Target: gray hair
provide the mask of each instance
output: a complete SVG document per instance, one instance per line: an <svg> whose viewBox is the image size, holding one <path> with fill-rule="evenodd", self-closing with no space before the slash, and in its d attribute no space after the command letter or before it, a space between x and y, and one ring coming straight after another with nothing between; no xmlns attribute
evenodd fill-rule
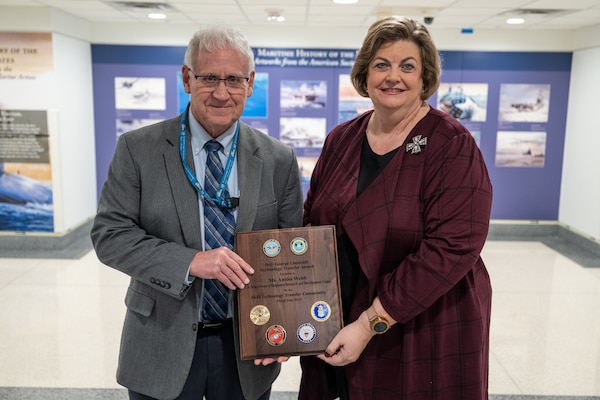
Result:
<svg viewBox="0 0 600 400"><path fill-rule="evenodd" d="M255 65L253 52L245 35L239 29L232 27L213 26L206 29L195 32L190 40L184 56L184 64L191 68L193 67L193 62L200 51L212 51L216 49L232 49L238 52L247 59L248 75L254 69Z"/></svg>

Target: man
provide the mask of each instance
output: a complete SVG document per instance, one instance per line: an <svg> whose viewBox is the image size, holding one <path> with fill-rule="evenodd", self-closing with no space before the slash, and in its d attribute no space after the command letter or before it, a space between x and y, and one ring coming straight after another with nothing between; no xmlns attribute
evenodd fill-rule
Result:
<svg viewBox="0 0 600 400"><path fill-rule="evenodd" d="M118 382L128 388L130 399L196 399L218 400L269 399L271 385L280 371L280 364L271 360L240 361L235 304L235 289L243 289L254 272L251 266L232 251L232 230L245 231L302 226L302 192L297 161L292 149L239 121L247 98L251 95L255 76L253 54L245 37L236 29L215 27L195 34L190 41L182 68L184 89L191 97L188 109L178 117L127 133L120 137L103 190L91 235L97 255L102 262L131 276L131 282L125 300L127 312L124 324L117 376Z"/></svg>

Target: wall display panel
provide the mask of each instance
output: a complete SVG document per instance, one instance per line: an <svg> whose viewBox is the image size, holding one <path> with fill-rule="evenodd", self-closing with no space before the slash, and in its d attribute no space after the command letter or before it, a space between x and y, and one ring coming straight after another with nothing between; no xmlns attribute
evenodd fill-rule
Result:
<svg viewBox="0 0 600 400"><path fill-rule="evenodd" d="M514 122L536 122L547 123L549 110L550 96L550 84L544 84L538 85L534 84L501 84L500 89L499 114L498 116L499 122L509 123Z"/></svg>
<svg viewBox="0 0 600 400"><path fill-rule="evenodd" d="M444 69L440 89L430 102L439 108L444 109L440 104L450 88L457 89L461 86L474 85L478 86L485 82L487 87L486 121L478 121L458 118L472 133L478 132L477 140L485 158L494 188L492 219L539 220L558 220L558 214L570 75L571 53L510 53L442 52Z"/></svg>
<svg viewBox="0 0 600 400"><path fill-rule="evenodd" d="M95 118L96 174L99 190L106 179L110 162L116 146L117 137L126 132L179 114L178 88L180 84L177 65L93 64L93 73Z"/></svg>
<svg viewBox="0 0 600 400"><path fill-rule="evenodd" d="M114 77L115 108L118 110L159 110L164 111L166 107L165 100L165 78L141 77Z"/></svg>
<svg viewBox="0 0 600 400"><path fill-rule="evenodd" d="M492 219L557 220L558 206L572 53L462 52L442 52L443 72L440 88L428 103L451 114L470 130L485 157L494 188ZM339 49L287 49L255 48L256 72L253 93L242 116L243 121L293 147L298 157L305 193L327 133L337 125L373 108L370 99L359 96L351 85L349 75L357 50ZM134 128L175 116L184 111L190 97L183 91L181 73L185 47L92 45L98 174L98 188L103 184L118 135ZM124 108L117 104L117 82L124 78L126 85L132 77L145 83L153 99L147 98L145 107L135 97L150 96L145 89L128 95Z"/></svg>
<svg viewBox="0 0 600 400"><path fill-rule="evenodd" d="M451 115L460 121L485 122L487 115L488 85L484 83L443 83L440 84L438 91L437 108Z"/></svg>
<svg viewBox="0 0 600 400"><path fill-rule="evenodd" d="M54 59L52 33L0 32L0 231L13 232L55 232L55 205L53 167L50 156L51 150L51 123L48 115L55 106L53 97L54 79Z"/></svg>
<svg viewBox="0 0 600 400"><path fill-rule="evenodd" d="M255 75L252 95L247 99L242 118L268 118L269 94L269 74L262 72L256 72Z"/></svg>
<svg viewBox="0 0 600 400"><path fill-rule="evenodd" d="M371 99L360 96L353 87L349 74L340 74L338 77L338 85L337 108L338 106L337 121L338 124L349 120L373 108L372 105Z"/></svg>
<svg viewBox="0 0 600 400"><path fill-rule="evenodd" d="M52 173L50 159L50 137L47 111L38 110L10 110L0 109L0 231L31 232L54 232L54 202L52 184Z"/></svg>

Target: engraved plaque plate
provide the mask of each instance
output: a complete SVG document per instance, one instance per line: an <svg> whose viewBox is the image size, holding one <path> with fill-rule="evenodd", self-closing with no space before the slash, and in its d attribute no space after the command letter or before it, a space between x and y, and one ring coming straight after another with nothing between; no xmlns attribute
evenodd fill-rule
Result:
<svg viewBox="0 0 600 400"><path fill-rule="evenodd" d="M342 318L335 226L309 227L281 229L236 233L236 252L255 269L255 274L250 277L251 283L237 293L241 358L246 359L323 353L329 343L342 327Z"/></svg>

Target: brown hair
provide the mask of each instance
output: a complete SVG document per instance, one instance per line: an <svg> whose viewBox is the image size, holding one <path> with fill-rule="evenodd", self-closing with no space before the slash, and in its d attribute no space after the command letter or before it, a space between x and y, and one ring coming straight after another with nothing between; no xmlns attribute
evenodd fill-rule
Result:
<svg viewBox="0 0 600 400"><path fill-rule="evenodd" d="M423 65L422 73L423 87L421 99L426 100L436 92L440 84L441 68L441 60L436 47L426 27L414 19L398 16L390 16L377 21L370 26L366 36L358 53L350 74L351 81L359 94L364 97L369 97L367 90L367 84L368 66L382 45L400 40L406 40L415 43L419 49Z"/></svg>

